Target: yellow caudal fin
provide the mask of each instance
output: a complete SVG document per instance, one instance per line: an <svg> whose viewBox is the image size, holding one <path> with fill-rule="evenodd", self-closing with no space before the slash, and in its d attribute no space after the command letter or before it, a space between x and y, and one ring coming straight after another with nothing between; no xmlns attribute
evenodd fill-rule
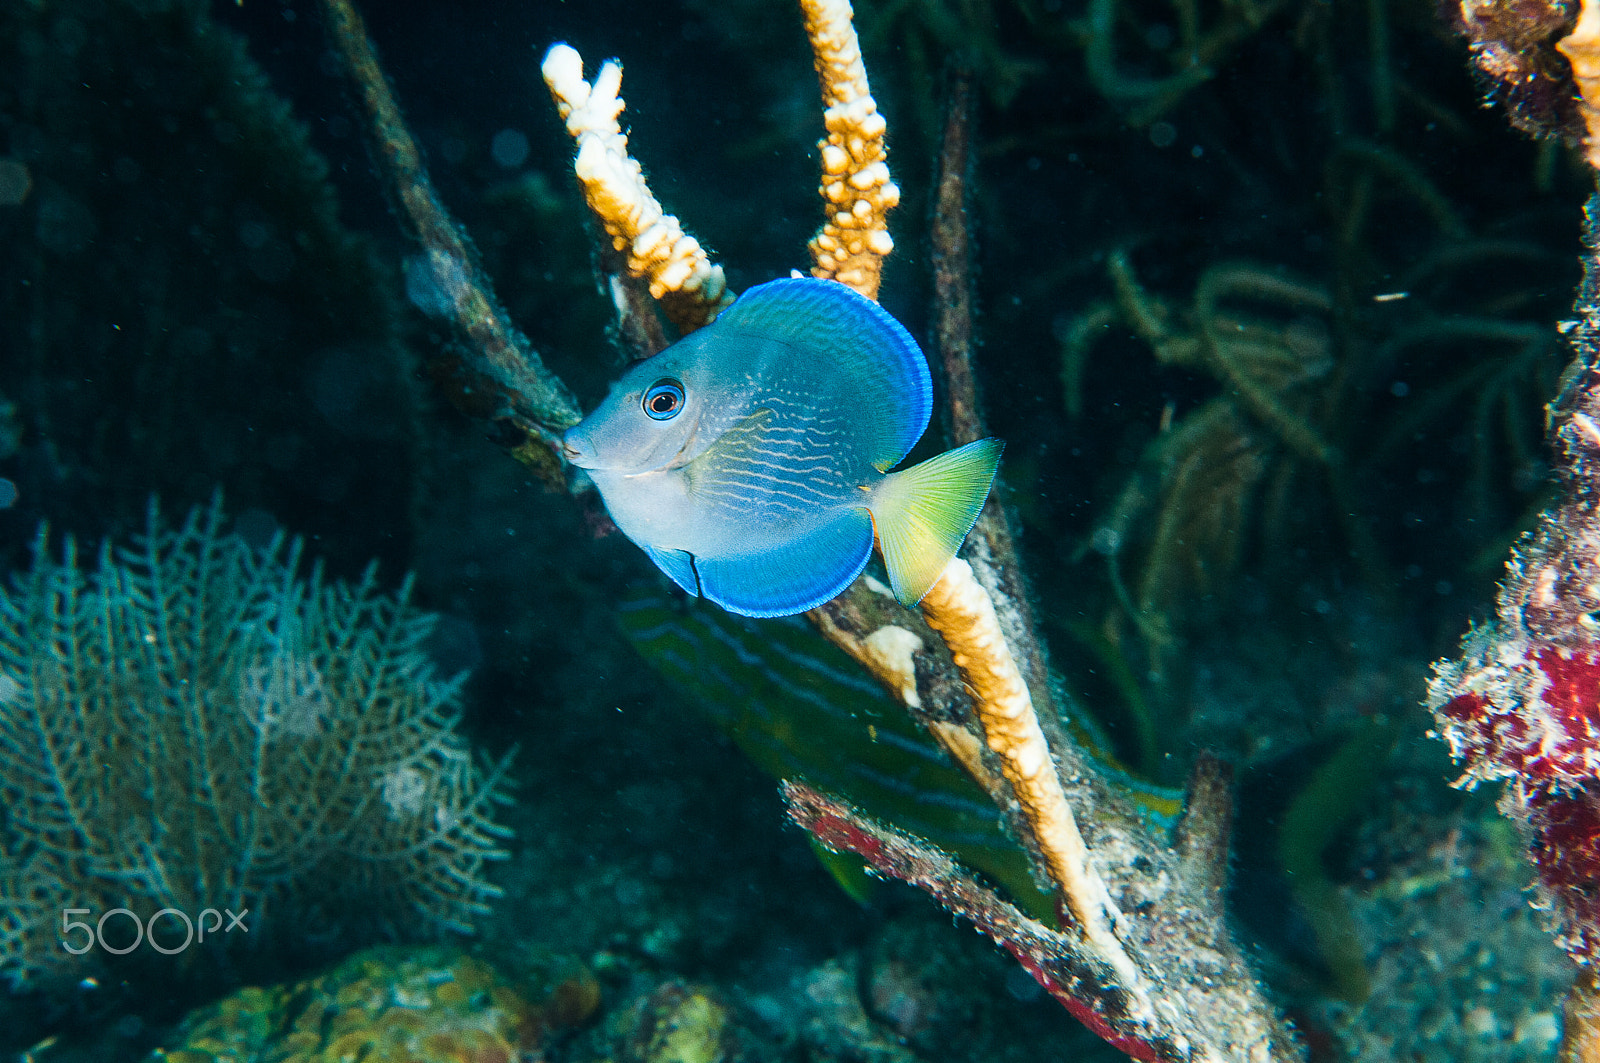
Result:
<svg viewBox="0 0 1600 1063"><path fill-rule="evenodd" d="M931 588L974 524L988 495L1003 445L993 438L976 441L885 477L873 492L869 505L892 588L898 600L909 608L915 605Z"/></svg>

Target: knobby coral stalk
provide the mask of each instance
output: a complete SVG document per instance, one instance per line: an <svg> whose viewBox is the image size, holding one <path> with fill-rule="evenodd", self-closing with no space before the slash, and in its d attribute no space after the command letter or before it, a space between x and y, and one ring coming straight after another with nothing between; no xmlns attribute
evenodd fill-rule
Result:
<svg viewBox="0 0 1600 1063"><path fill-rule="evenodd" d="M953 563L922 604L925 617L946 641L970 689L989 691L976 697L992 706L988 713L980 709L990 748L1000 756L1002 767L1035 837L1035 846L1066 906L1103 954L1124 970L1123 977L1133 981L1131 962L1109 931L1111 906L1104 886L1090 865L1086 848L1063 790L1030 690L1039 692L1050 710L1046 667L1033 632L1033 620L1008 520L1002 506L987 505L972 533L971 543L983 577L975 582L966 563ZM937 352L947 387L948 418L953 442L961 445L987 435L973 368L971 253L966 211L966 189L971 163L972 91L970 71L956 70L951 79L932 224ZM983 641L1016 647L1029 681L1010 653L984 652ZM1010 625L1001 625L993 607L994 599L1012 604ZM1018 752L1009 758L994 748L997 743ZM984 685L973 683L981 673Z"/></svg>
<svg viewBox="0 0 1600 1063"><path fill-rule="evenodd" d="M987 745L1014 794L1046 874L1090 944L1128 988L1139 986L1145 981L1110 929L1114 906L1092 866L1024 681L998 622L991 594L974 578L971 566L954 558L919 605L926 622L945 642L970 694ZM871 97L847 0L800 0L823 91L829 137L819 144L823 172L822 197L836 213L811 245L815 275L831 277L876 300L882 260L893 248L886 231L886 210L898 202L898 190L890 178L883 141L886 124ZM969 362L956 358L956 373L947 370L959 430L982 428ZM963 764L974 759L955 728L929 728ZM861 642L874 664L882 668L881 630ZM850 252L849 265L841 266L837 250L844 245ZM881 242L869 238L874 231L884 234Z"/></svg>
<svg viewBox="0 0 1600 1063"><path fill-rule="evenodd" d="M1111 929L1116 913L1104 883L1093 867L1022 676L1005 642L988 592L974 579L969 564L956 557L920 604L926 620L944 639L972 694L990 749L1000 760L1002 771L1034 833L1049 878L1060 893L1060 900L1095 951L1114 971L1120 984L1134 995L1142 995L1144 978Z"/></svg>
<svg viewBox="0 0 1600 1063"><path fill-rule="evenodd" d="M849 0L799 0L822 92L826 135L818 144L823 176L819 189L829 216L810 244L816 277L839 280L874 301L880 284L882 261L894 247L887 226L887 212L898 204L900 194L888 171L885 135L887 125L870 91Z"/></svg>
<svg viewBox="0 0 1600 1063"><path fill-rule="evenodd" d="M589 204L618 251L624 253L629 274L648 280L650 293L680 330L688 332L707 324L732 300L721 267L713 264L697 240L684 232L677 218L665 212L645 181L641 165L627 153L627 141L618 120L625 105L620 97L621 65L614 60L603 63L592 84L583 78L583 60L572 47L560 43L549 50L540 68L557 108L577 146L575 170Z"/></svg>

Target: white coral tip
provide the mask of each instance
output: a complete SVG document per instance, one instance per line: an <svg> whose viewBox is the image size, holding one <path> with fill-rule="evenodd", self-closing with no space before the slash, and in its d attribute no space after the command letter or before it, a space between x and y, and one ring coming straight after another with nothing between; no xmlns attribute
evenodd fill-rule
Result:
<svg viewBox="0 0 1600 1063"><path fill-rule="evenodd" d="M622 74L622 68L619 62L615 59L606 61L601 67L593 84L592 91L597 99L614 100L620 99L620 85Z"/></svg>
<svg viewBox="0 0 1600 1063"><path fill-rule="evenodd" d="M573 48L562 41L550 47L542 61L541 72L547 85L556 96L576 106L581 106L588 93L589 87L583 78L583 62L580 54Z"/></svg>
<svg viewBox="0 0 1600 1063"><path fill-rule="evenodd" d="M602 140L594 135L580 138L579 145L574 164L575 173L581 181L601 180L612 175L613 169L610 156Z"/></svg>

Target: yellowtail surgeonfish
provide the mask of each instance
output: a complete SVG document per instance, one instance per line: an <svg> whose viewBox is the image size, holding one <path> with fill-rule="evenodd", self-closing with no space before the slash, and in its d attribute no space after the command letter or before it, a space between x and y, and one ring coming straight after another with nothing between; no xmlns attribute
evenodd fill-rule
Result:
<svg viewBox="0 0 1600 1063"><path fill-rule="evenodd" d="M973 525L987 496L1003 444L982 439L892 474L928 426L932 402L931 378L924 356L906 329L875 303L834 281L794 277L752 287L712 323L628 370L597 409L563 436L567 458L591 476L615 524L685 591L708 598L729 611L750 616L781 616L805 611L838 595L861 573L871 554L876 530L892 590L908 608L923 598Z"/></svg>

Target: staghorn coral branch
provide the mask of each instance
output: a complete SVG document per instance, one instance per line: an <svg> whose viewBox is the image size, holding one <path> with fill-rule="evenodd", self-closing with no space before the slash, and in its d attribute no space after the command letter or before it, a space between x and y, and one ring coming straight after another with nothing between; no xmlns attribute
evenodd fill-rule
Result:
<svg viewBox="0 0 1600 1063"><path fill-rule="evenodd" d="M1027 688L1005 642L990 595L973 577L969 564L958 558L952 560L921 604L925 619L945 640L973 698L989 749L995 754L1033 832L1048 877L1094 955L1102 961L1135 999L1143 999L1145 979L1112 931L1118 913L1101 878L1091 865L1089 854L1064 791Z"/></svg>
<svg viewBox="0 0 1600 1063"><path fill-rule="evenodd" d="M895 246L887 228L887 212L899 203L899 188L891 179L886 160L885 134L887 126L870 91L849 0L799 0L822 92L826 136L818 143L823 177L819 190L829 216L810 244L814 276L840 281L874 301L880 284L882 261Z"/></svg>
<svg viewBox="0 0 1600 1063"><path fill-rule="evenodd" d="M549 48L540 69L567 129L576 143L575 171L590 206L619 252L625 253L628 273L648 280L651 296L660 302L669 319L684 333L708 324L732 300L721 267L712 263L697 240L684 232L676 216L667 214L646 184L641 165L627 153L627 138L617 121L625 106L619 94L622 68L614 59L602 65L592 84L583 78L583 60L576 50L562 43Z"/></svg>

